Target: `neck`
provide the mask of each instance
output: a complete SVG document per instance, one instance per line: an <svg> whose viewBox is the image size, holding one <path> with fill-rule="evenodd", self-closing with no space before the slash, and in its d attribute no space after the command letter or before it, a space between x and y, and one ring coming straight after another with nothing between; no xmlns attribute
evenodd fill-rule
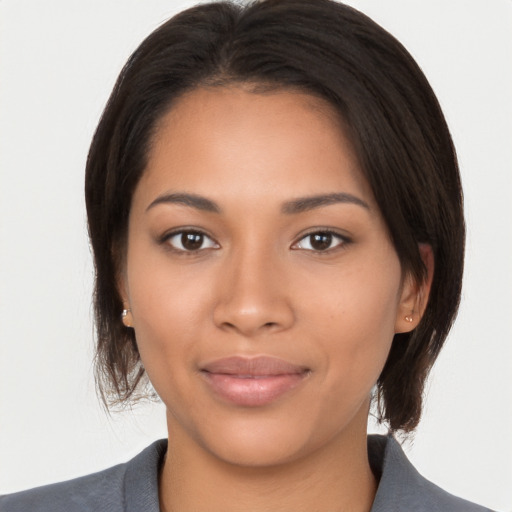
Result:
<svg viewBox="0 0 512 512"><path fill-rule="evenodd" d="M213 454L205 450L192 440L180 429L170 423L168 452L160 477L160 504L162 512L177 512L193 510L207 510L211 512L228 512L246 510L253 512L284 512L306 510L369 512L377 489L377 484L368 462L366 430L361 428L356 432L345 432L331 443L304 457L300 457L285 463L261 467L235 465L219 459Z"/></svg>

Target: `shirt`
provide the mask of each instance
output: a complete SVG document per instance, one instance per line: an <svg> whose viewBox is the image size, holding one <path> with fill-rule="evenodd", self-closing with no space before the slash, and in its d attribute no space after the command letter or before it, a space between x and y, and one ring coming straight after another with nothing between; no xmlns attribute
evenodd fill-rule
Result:
<svg viewBox="0 0 512 512"><path fill-rule="evenodd" d="M161 440L153 443L130 461L90 475L63 482L3 496L0 496L0 512L159 512L158 483L159 472L167 447L167 440ZM420 475L408 460L397 441L391 436L369 435L368 440L368 450L370 465L379 482L378 489L370 512L490 512L490 510L449 494Z"/></svg>

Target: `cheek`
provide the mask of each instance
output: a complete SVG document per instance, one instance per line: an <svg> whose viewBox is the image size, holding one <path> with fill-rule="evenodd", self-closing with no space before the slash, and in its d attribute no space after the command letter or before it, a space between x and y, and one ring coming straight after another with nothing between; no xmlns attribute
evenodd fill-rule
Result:
<svg viewBox="0 0 512 512"><path fill-rule="evenodd" d="M201 266L191 263L184 265L176 265L166 250L149 241L142 235L134 235L128 248L127 261L127 281L129 285L129 298L137 329L144 330L150 329L161 330L167 330L173 326L182 329L192 329L195 323L194 319L208 297L208 287L205 282L205 273Z"/></svg>
<svg viewBox="0 0 512 512"><path fill-rule="evenodd" d="M207 315L210 299L207 285L199 286L201 272L177 272L170 266L165 253L153 255L150 251L139 250L135 245L128 254L127 269L130 303L134 319L134 326L139 350L144 365L158 392L158 381L162 378L178 378L190 359L197 339L201 337L200 332L203 327L199 320Z"/></svg>
<svg viewBox="0 0 512 512"><path fill-rule="evenodd" d="M332 366L331 378L338 378L344 380L344 385L352 387L361 386L370 389L378 377L386 361L393 338L400 292L401 268L397 259L392 252L389 257L371 263L362 261L360 265L353 265L350 271L331 272L329 282L328 292L310 289L309 310L316 313L308 316L316 321L310 326L316 333L315 337L326 359L325 364ZM316 279L317 284L322 280Z"/></svg>

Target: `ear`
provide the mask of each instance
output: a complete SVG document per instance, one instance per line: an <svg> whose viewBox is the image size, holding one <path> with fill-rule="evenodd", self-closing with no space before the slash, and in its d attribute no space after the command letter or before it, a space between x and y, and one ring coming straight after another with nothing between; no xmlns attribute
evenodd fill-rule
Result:
<svg viewBox="0 0 512 512"><path fill-rule="evenodd" d="M419 323L425 310L429 297L434 271L434 259L432 247L428 244L422 243L419 246L420 254L427 273L423 281L419 282L409 273L404 279L400 300L397 310L397 314L395 326L395 333L411 332Z"/></svg>

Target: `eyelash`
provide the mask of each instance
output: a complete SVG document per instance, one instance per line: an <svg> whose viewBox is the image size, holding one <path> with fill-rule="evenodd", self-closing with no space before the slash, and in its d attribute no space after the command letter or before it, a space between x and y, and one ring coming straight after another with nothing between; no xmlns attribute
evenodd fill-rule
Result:
<svg viewBox="0 0 512 512"><path fill-rule="evenodd" d="M195 255L202 251L210 249L217 249L220 247L218 243L208 235L202 231L197 229L183 229L183 228L163 235L160 239L160 243L166 245L171 250L180 254L187 255ZM351 243L351 239L344 235L330 229L318 229L318 228L307 233L291 246L291 250L303 250L317 254L328 254L334 251L341 249L348 244ZM315 235L327 236L330 237L328 248L323 249L315 249L311 243L311 238ZM191 249L187 249L183 244L184 241L183 236L201 237L199 247ZM309 248L300 247L299 244L310 237ZM182 237L177 240L182 247L177 247L170 242L174 237ZM209 239L209 247L203 247L202 245ZM333 247L329 246L336 240L339 241Z"/></svg>
<svg viewBox="0 0 512 512"><path fill-rule="evenodd" d="M197 254L201 251L209 249L216 249L220 247L219 244L208 235L202 231L197 229L182 229L173 231L165 234L160 238L159 243L167 245L168 249L183 255L193 255ZM201 246L209 239L210 245L207 247L199 247L194 249L187 249L183 244L183 236L195 236L202 237L201 242ZM177 247L172 244L171 240L176 237L181 237L179 240L181 247Z"/></svg>
<svg viewBox="0 0 512 512"><path fill-rule="evenodd" d="M304 250L318 254L328 254L334 251L342 249L353 241L346 236L339 233L330 229L316 229L311 231L302 236L299 240L292 245L292 249L297 250ZM330 241L331 245L335 240L338 240L338 243L332 247L328 247L325 249L316 249L311 246L311 240L309 244L311 248L309 249L305 249L298 246L301 242L315 235L326 235L333 238Z"/></svg>

